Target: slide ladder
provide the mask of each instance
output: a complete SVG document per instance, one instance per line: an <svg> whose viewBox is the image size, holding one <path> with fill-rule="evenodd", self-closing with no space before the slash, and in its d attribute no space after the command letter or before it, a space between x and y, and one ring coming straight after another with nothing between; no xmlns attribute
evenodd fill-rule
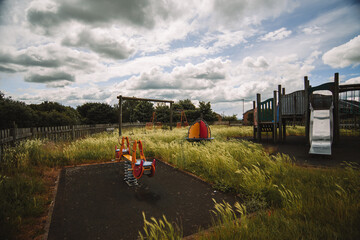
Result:
<svg viewBox="0 0 360 240"><path fill-rule="evenodd" d="M310 147L309 154L331 155L331 149L333 138L333 115L332 111L333 107L331 105L331 108L326 110L315 110L310 106L311 111L310 114L310 126L309 131L310 143Z"/></svg>

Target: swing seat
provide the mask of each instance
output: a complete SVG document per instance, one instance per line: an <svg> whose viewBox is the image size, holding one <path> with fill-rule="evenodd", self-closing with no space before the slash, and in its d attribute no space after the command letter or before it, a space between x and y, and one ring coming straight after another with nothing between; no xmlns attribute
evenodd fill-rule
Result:
<svg viewBox="0 0 360 240"><path fill-rule="evenodd" d="M123 149L122 152L124 154L128 154L129 153L129 149L127 148L128 149Z"/></svg>

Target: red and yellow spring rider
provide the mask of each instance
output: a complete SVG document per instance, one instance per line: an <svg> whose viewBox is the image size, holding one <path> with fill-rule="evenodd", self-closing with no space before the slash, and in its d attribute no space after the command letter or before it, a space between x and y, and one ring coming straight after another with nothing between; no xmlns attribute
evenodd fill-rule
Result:
<svg viewBox="0 0 360 240"><path fill-rule="evenodd" d="M120 161L124 161L125 163L124 171L125 175L124 179L128 185L132 186L134 185L138 185L137 180L141 178L144 174L149 177L153 177L155 173L155 164L156 162L154 158L153 161L147 161L144 154L143 149L143 145L141 140L135 140L132 147L132 154L130 148L129 137L122 137L121 148L119 149L115 145L115 160ZM140 159L136 158L137 152L137 145L139 149Z"/></svg>

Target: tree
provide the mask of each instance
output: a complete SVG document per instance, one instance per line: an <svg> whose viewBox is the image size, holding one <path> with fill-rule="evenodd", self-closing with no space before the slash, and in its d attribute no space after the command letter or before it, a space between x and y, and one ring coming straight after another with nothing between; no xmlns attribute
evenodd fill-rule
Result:
<svg viewBox="0 0 360 240"><path fill-rule="evenodd" d="M194 104L192 103L190 99L186 99L184 100L179 100L179 102L178 103L174 103L173 105L173 109L176 110L195 110L196 108Z"/></svg>
<svg viewBox="0 0 360 240"><path fill-rule="evenodd" d="M215 113L212 111L210 102L206 103L204 101L200 101L199 104L199 109L198 111L200 116L202 116L204 120L208 121L209 122L213 122L217 120L217 118L216 113Z"/></svg>
<svg viewBox="0 0 360 240"><path fill-rule="evenodd" d="M165 105L158 105L156 108L155 113L156 111L156 121L159 122L167 123L170 122L170 110L169 106Z"/></svg>
<svg viewBox="0 0 360 240"><path fill-rule="evenodd" d="M4 94L1 92L0 107L0 125L2 129L13 128L15 123L18 127L31 127L35 125L38 121L38 117L35 111L29 107L29 106L22 102L13 100L10 98L5 98Z"/></svg>
<svg viewBox="0 0 360 240"><path fill-rule="evenodd" d="M78 112L73 108L68 106L64 106L56 102L45 101L40 104L31 104L29 105L36 113L39 117L37 123L32 126L36 126L44 127L50 126L58 126L71 125L80 124L80 116Z"/></svg>
<svg viewBox="0 0 360 240"><path fill-rule="evenodd" d="M112 123L116 123L118 118L116 112L113 107L105 103L86 103L82 105L77 107L77 110L81 116L81 122L85 124L91 124Z"/></svg>
<svg viewBox="0 0 360 240"><path fill-rule="evenodd" d="M139 101L135 107L134 110L135 116L135 120L142 122L149 122L154 111L153 103L146 101Z"/></svg>
<svg viewBox="0 0 360 240"><path fill-rule="evenodd" d="M125 122L135 122L136 120L135 112L134 110L136 106L139 103L136 101L128 100L124 100L122 104L122 121Z"/></svg>
<svg viewBox="0 0 360 240"><path fill-rule="evenodd" d="M222 121L237 121L237 114L233 114L232 116L226 116L222 117Z"/></svg>

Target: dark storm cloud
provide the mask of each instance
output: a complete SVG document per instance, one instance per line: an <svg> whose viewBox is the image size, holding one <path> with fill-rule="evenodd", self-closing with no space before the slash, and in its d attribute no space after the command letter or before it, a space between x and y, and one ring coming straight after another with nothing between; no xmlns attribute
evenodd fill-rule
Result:
<svg viewBox="0 0 360 240"><path fill-rule="evenodd" d="M45 7L39 4L38 5L34 4L27 10L27 20L34 26L42 27L48 31L48 30L61 24L72 20L93 25L96 24L107 24L116 21L120 21L127 24L148 28L152 28L155 23L155 16L159 16L162 18L166 18L170 16L169 11L171 8L170 4L164 4L163 1L157 1L151 2L148 0L101 0L103 1L95 0L63 0L57 5L51 3L49 7Z"/></svg>
<svg viewBox="0 0 360 240"><path fill-rule="evenodd" d="M27 82L40 83L51 83L65 80L70 82L74 82L75 81L75 77L74 76L64 72L54 72L54 73L42 75L38 74L31 74L27 76L26 76L24 80Z"/></svg>
<svg viewBox="0 0 360 240"><path fill-rule="evenodd" d="M0 72L11 73L13 73L18 72L16 70L9 68L1 66L0 67Z"/></svg>
<svg viewBox="0 0 360 240"><path fill-rule="evenodd" d="M59 60L55 59L47 59L42 56L38 54L31 54L25 53L17 55L6 53L0 51L0 63L7 64L15 64L25 66L30 66L51 67L59 67L61 63L60 62Z"/></svg>
<svg viewBox="0 0 360 240"><path fill-rule="evenodd" d="M73 38L68 37L63 40L62 44L66 46L81 47L86 47L99 54L105 57L116 59L125 59L129 57L133 52L134 54L135 49L127 45L126 41L120 42L113 38L105 36L99 36L99 34L95 34L87 30L83 30Z"/></svg>

